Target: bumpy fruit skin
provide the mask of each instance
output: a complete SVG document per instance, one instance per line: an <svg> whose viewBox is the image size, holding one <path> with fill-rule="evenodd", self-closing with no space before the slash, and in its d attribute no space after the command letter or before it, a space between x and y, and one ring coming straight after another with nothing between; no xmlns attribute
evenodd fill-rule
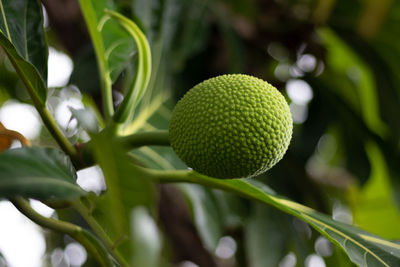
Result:
<svg viewBox="0 0 400 267"><path fill-rule="evenodd" d="M174 109L169 129L169 136L172 147L182 161L197 172L216 178L243 178L256 176L264 172L273 166L282 158L288 147L291 139L293 124L288 104L277 89L263 80L248 75L238 74L218 76L207 80L195 86L179 101Z"/></svg>

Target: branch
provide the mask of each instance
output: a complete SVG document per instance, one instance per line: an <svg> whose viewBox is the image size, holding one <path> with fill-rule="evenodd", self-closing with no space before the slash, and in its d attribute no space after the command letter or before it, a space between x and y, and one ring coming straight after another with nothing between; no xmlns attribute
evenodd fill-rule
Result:
<svg viewBox="0 0 400 267"><path fill-rule="evenodd" d="M41 226L70 236L77 241L83 245L86 249L89 252L95 257L102 266L107 267L114 266L109 257L107 252L103 246L96 237L95 237L89 232L83 229L79 226L72 224L68 222L60 221L45 217L36 212L30 205L28 201L21 197L16 197L10 200L17 209L26 216L34 222Z"/></svg>

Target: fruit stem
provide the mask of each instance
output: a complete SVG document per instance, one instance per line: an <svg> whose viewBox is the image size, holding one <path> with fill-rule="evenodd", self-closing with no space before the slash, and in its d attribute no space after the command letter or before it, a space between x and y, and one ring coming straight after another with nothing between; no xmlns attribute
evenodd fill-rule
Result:
<svg viewBox="0 0 400 267"><path fill-rule="evenodd" d="M121 142L123 147L131 149L136 148L143 146L155 145L158 146L169 146L170 144L169 138L169 134L168 130L155 130L157 131L153 131L141 132L126 136L121 136L117 137L117 141Z"/></svg>
<svg viewBox="0 0 400 267"><path fill-rule="evenodd" d="M101 265L105 267L114 266L104 246L100 243L98 239L89 232L74 224L45 217L35 211L30 205L28 201L21 197L15 197L10 200L17 209L27 217L34 222L43 227L62 233L66 234L70 236L83 245L98 261Z"/></svg>
<svg viewBox="0 0 400 267"><path fill-rule="evenodd" d="M144 146L170 146L169 138L169 134L168 130L157 130L155 131L151 131L141 132L126 136L118 136L114 137L116 142L120 143L123 148L127 151ZM90 142L77 146L80 156L74 163L75 169L79 170L94 164L93 148Z"/></svg>

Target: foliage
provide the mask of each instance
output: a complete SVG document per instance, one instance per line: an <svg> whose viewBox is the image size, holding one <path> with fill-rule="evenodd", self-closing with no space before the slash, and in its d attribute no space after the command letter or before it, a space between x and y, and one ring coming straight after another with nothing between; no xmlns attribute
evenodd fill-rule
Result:
<svg viewBox="0 0 400 267"><path fill-rule="evenodd" d="M109 1L81 0L63 10L61 1L0 0L0 104L12 99L35 107L43 122L42 134L31 144L23 135L0 124L0 198L10 200L22 213L41 226L52 230L48 237L48 251L72 241L56 238L66 234L82 244L89 253L88 266L172 266L186 260L202 266L275 266L295 260L291 266L307 266L311 256L320 255L328 266L400 266L399 224L400 187L399 148L400 126L397 120L399 109L400 36L398 32L400 3L395 1L235 1L161 0ZM189 170L170 148L167 130L173 106L186 90L205 79L224 73L248 73L269 81L288 96L295 123L293 140L283 160L265 174L251 179L223 180L205 176ZM62 88L47 87L47 63L49 46L63 50L71 56L75 66L68 85ZM72 84L76 85L82 109L71 107L71 120L77 123L72 133L55 119L53 100L61 98ZM107 189L96 193L84 191L76 182L78 171L94 165L101 167ZM37 199L56 210L54 218L43 217L30 207L27 198ZM51 27L44 28L42 3L47 11ZM13 140L20 140L23 148L9 149ZM220 251L228 248L233 253L227 256ZM23 84L27 94L20 93ZM4 261L0 252L0 264Z"/></svg>

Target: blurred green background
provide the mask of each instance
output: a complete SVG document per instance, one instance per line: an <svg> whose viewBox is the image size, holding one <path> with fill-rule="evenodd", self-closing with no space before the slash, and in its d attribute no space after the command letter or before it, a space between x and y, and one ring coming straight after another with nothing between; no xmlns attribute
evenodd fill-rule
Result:
<svg viewBox="0 0 400 267"><path fill-rule="evenodd" d="M113 3L101 0L137 22L151 42L153 57L153 73L149 91L144 98L134 123L127 132L154 129L166 129L174 104L183 94L197 83L214 76L227 73L245 73L264 79L278 88L285 96L290 104L295 124L292 142L283 160L267 173L257 178L270 186L280 194L330 215L338 220L354 224L370 232L391 240L400 240L400 156L399 152L400 128L400 1L388 0L349 1L345 0L246 0L117 0ZM345 255L304 223L272 208L226 193L194 185L158 185L158 224L163 233L163 254L165 266L247 266L254 267L277 266L353 266ZM48 19L46 27L50 46L71 58L73 67L69 81L51 90L50 105L56 112L66 100L78 99L95 110L100 108L100 89L95 57L77 1L42 0ZM22 84L0 49L0 104L9 104L10 99L29 104ZM146 147L135 152L151 167L161 169L186 168L169 148ZM47 254L44 260L50 266L69 266L65 261L56 265L51 260L55 248L63 248L72 241L57 234L46 232ZM124 84L134 78L135 66L125 65L115 71L114 98L118 102ZM63 128L71 140L81 141L88 137L72 117L65 121ZM46 130L42 129L33 141L37 144L51 144L51 139ZM72 211L66 210L57 213L59 218L80 221ZM89 258L84 266L96 266L96 262ZM120 56L136 58L136 54Z"/></svg>

